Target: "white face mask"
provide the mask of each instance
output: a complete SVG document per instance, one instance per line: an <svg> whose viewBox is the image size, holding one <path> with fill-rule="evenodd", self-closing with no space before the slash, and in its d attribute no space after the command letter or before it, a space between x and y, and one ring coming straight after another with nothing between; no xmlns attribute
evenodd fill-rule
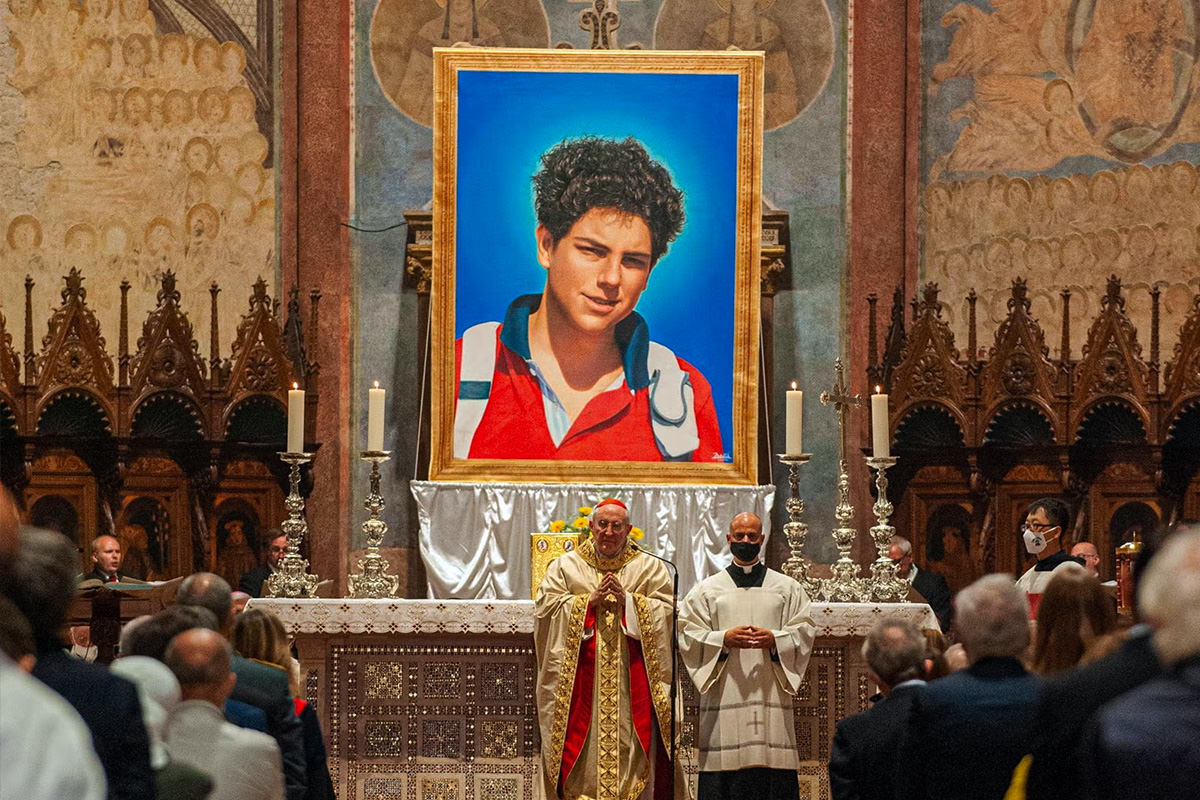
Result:
<svg viewBox="0 0 1200 800"><path fill-rule="evenodd" d="M1027 527L1023 532L1023 538L1025 547L1028 553L1036 556L1046 549L1049 539L1054 537L1049 537L1044 534L1036 532Z"/></svg>

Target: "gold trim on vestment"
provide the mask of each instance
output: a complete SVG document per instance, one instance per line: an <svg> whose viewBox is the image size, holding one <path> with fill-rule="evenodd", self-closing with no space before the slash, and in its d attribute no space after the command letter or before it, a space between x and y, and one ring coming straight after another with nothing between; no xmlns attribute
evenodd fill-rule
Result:
<svg viewBox="0 0 1200 800"><path fill-rule="evenodd" d="M553 762L547 768L556 770L551 776L556 784L562 768L562 758L569 715L570 705L576 673L578 657L583 635L588 602L588 595L577 595L572 602L571 616L567 628L560 674L556 689L553 729L552 754Z"/></svg>
<svg viewBox="0 0 1200 800"><path fill-rule="evenodd" d="M588 564L603 572L615 572L621 569L638 556L639 552L627 538L621 550L615 556L608 558L601 555L596 551L593 540L590 538L577 547L576 551L583 560Z"/></svg>
<svg viewBox="0 0 1200 800"><path fill-rule="evenodd" d="M599 614L596 621L597 637L596 664L598 676L596 712L597 774L597 800L617 800L620 796L620 741L621 659L621 622L609 605Z"/></svg>
<svg viewBox="0 0 1200 800"><path fill-rule="evenodd" d="M671 713L669 695L662 687L664 680L657 645L655 639L656 633L650 613L649 602L644 595L633 593L632 597L642 638L642 650L648 676L652 701L659 720L659 728L664 741L669 737ZM670 752L669 745L666 752Z"/></svg>

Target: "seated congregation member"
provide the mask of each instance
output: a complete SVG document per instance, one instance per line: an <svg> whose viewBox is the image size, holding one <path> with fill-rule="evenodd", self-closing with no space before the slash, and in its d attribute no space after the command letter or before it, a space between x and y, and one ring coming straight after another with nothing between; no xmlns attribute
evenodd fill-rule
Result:
<svg viewBox="0 0 1200 800"><path fill-rule="evenodd" d="M56 532L25 527L21 532L17 554L5 572L0 590L12 601L29 622L33 631L37 652L32 675L68 700L90 729L96 753L105 769L109 798L145 798L154 796L154 780L150 765L149 744L136 689L132 683L112 674L104 667L73 658L65 653L60 635L75 586L76 550L68 539Z"/></svg>
<svg viewBox="0 0 1200 800"><path fill-rule="evenodd" d="M163 739L168 715L181 700L180 685L171 670L161 661L145 656L118 657L111 667L112 672L131 681L137 686L145 724L150 742L152 768L155 774L157 800L205 800L213 790L213 779L209 774L190 765L170 758Z"/></svg>
<svg viewBox="0 0 1200 800"><path fill-rule="evenodd" d="M80 588L88 588L106 583L146 583L139 579L121 572L121 568L123 556L120 541L112 536L102 535L93 539L91 546L91 561L93 566L91 571L77 576L76 581Z"/></svg>
<svg viewBox="0 0 1200 800"><path fill-rule="evenodd" d="M166 726L165 743L172 759L195 767L211 775L215 782L212 800L284 800L284 785L280 752L276 742L268 735L240 728L226 721L221 710L237 679L230 667L232 651L228 642L216 632L194 628L177 635L166 652L166 664L180 683L182 699L169 715Z"/></svg>
<svg viewBox="0 0 1200 800"><path fill-rule="evenodd" d="M939 625L944 632L949 632L952 619L951 593L945 578L936 572L920 569L913 563L911 542L903 536L892 536L888 557L897 568L897 575L908 583L917 594L930 606L938 620Z"/></svg>
<svg viewBox="0 0 1200 800"><path fill-rule="evenodd" d="M279 745L283 761L287 800L303 800L307 784L302 725L294 709L286 671L252 661L234 652L232 659L232 669L238 678L231 695L232 699L251 705L265 712L269 731ZM204 607L218 619L219 633L228 636L234 620L232 610L232 591L227 581L213 573L201 572L189 576L181 583L176 599L178 605Z"/></svg>
<svg viewBox="0 0 1200 800"><path fill-rule="evenodd" d="M334 800L334 791L328 768L326 748L315 709L302 696L298 669L293 669L295 662L291 656L286 630L278 617L268 611L252 608L237 616L234 623L231 640L235 650L244 657L286 670L289 676L289 687L294 699L295 708L303 727L307 782L306 800Z"/></svg>
<svg viewBox="0 0 1200 800"><path fill-rule="evenodd" d="M687 594L680 612L680 653L700 695L699 746L699 800L732 800L749 796L764 800L798 798L798 760L793 717L793 699L799 691L811 653L816 630L810 611L810 601L801 584L784 574L767 568L760 557L764 537L760 518L751 513L740 513L732 519L727 536L733 562L725 570L700 582Z"/></svg>
<svg viewBox="0 0 1200 800"><path fill-rule="evenodd" d="M144 656L162 661L170 641L178 634L194 628L202 628L219 632L215 616L207 609L196 606L184 606L177 605L167 607L153 616L138 618L127 624L121 635L120 650L122 656ZM269 732L266 714L264 710L248 703L231 698L226 701L224 710L227 720L241 727L264 732Z"/></svg>
<svg viewBox="0 0 1200 800"><path fill-rule="evenodd" d="M869 632L863 644L862 651L871 679L880 687L883 698L867 710L837 722L828 768L832 800L895 800L894 771L897 747L908 723L914 699L925 683L929 655L925 636L915 625L901 618L880 620Z"/></svg>
<svg viewBox="0 0 1200 800"><path fill-rule="evenodd" d="M1045 590L1038 608L1032 671L1043 676L1059 674L1076 666L1094 641L1115 629L1117 621L1111 598L1097 579L1083 567L1057 569Z"/></svg>
<svg viewBox="0 0 1200 800"><path fill-rule="evenodd" d="M1054 498L1042 498L1031 503L1027 511L1022 532L1023 543L1026 552L1035 557L1036 561L1017 581L1017 587L1030 596L1031 610L1035 613L1042 594L1048 585L1054 571L1066 564L1082 565L1082 559L1073 558L1063 549L1062 536L1067 529L1070 517L1067 507L1063 502Z"/></svg>
<svg viewBox="0 0 1200 800"><path fill-rule="evenodd" d="M1166 541L1148 569L1138 590L1141 613L1154 623L1153 643L1166 671L1104 705L1096 715L1085 738L1082 774L1088 782L1084 795L1102 800L1133 798L1140 800L1192 800L1200 787L1200 528L1178 532Z"/></svg>
<svg viewBox="0 0 1200 800"><path fill-rule="evenodd" d="M1044 683L1038 704L1030 746L1031 762L1026 775L1026 797L1030 800L1075 800L1083 797L1083 777L1079 765L1079 744L1088 719L1105 703L1161 674L1162 667L1152 642L1153 629L1141 612L1140 591L1141 583L1162 542L1163 531L1156 531L1146 538L1133 566L1135 625L1130 629L1123 645L1114 653L1093 663L1051 678Z"/></svg>
<svg viewBox="0 0 1200 800"><path fill-rule="evenodd" d="M265 562L241 575L237 589L253 598L262 597L267 578L277 570L279 564L287 550L287 536L277 529L270 529L263 538L266 542Z"/></svg>
<svg viewBox="0 0 1200 800"><path fill-rule="evenodd" d="M28 674L33 659L25 658L20 666L9 657L7 649L0 653L0 741L0 796L32 800L102 800L107 795L104 770L93 748L90 732L79 715L64 698ZM10 607L3 612L6 617L23 617L5 595L11 584L10 570L16 558L19 522L16 506L6 489L0 485L0 595ZM15 639L26 639L26 644L13 644L15 651L30 651L34 648L32 627L26 620L23 632L15 635Z"/></svg>
<svg viewBox="0 0 1200 800"><path fill-rule="evenodd" d="M1006 575L987 575L966 588L956 597L956 627L971 666L928 684L914 700L910 721L903 735L895 770L896 797L911 800L998 800L1004 796L1014 769L1026 752L1038 690L1037 679L1026 671L1020 660L1029 643L1028 606L1024 595Z"/></svg>

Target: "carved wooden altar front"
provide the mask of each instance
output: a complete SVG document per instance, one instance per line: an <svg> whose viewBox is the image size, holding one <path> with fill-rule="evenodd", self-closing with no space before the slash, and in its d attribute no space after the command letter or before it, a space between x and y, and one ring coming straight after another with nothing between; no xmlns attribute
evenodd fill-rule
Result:
<svg viewBox="0 0 1200 800"><path fill-rule="evenodd" d="M32 321L36 284L26 279L24 341L19 352L0 312L0 480L14 491L29 523L62 531L84 548L100 533L118 536L125 552L123 571L142 577L167 578L209 568L233 580L258 561L259 534L284 520L285 468L276 457L286 435L286 392L293 382L307 389L306 440L314 441L319 367L306 356L313 348L319 293L312 294L308 342L301 327L299 299L293 291L285 323L262 278L254 284L229 352L223 356L218 335L217 284L211 285L211 327L207 360L202 356L171 271L161 275L156 307L148 314L132 349L129 343L128 282L122 282L117 353L113 355L88 302L84 276L74 267L64 279L60 306L52 312L39 349L35 349Z"/></svg>
<svg viewBox="0 0 1200 800"><path fill-rule="evenodd" d="M254 599L250 605L274 611L296 638L306 697L318 709L336 790L340 798L455 798L459 800L523 800L534 796L540 744L534 689L536 680L532 601L310 600ZM921 604L812 604L818 635L794 714L801 769L801 797L828 799L827 766L836 721L865 708L872 689L860 651L863 636L881 616L899 614L925 628L938 626L929 606ZM698 695L681 667L683 712L681 756L694 790L697 771L695 733L698 720Z"/></svg>
<svg viewBox="0 0 1200 800"><path fill-rule="evenodd" d="M1072 509L1072 523L1064 542L1092 541L1101 553L1101 576L1114 577L1114 548L1161 524L1200 517L1200 296L1195 298L1170 355L1160 358L1159 290L1152 290L1148 354L1126 311L1121 281L1110 277L1099 314L1090 324L1078 359L1073 359L1069 290L1060 293L1062 315L1055 359L1041 322L1030 314L1029 288L1020 278L1012 283L1007 316L983 346L978 341L974 291L967 298L969 340L961 353L944 318L937 284L928 284L911 305L911 320L899 293L895 296L882 358L876 359L875 297L870 298L869 380L890 392L894 452L900 462L890 473L898 531L912 539L917 562L946 574L952 584L986 572L1023 570L1025 555L1017 534L1026 505L1041 496L1063 497Z"/></svg>

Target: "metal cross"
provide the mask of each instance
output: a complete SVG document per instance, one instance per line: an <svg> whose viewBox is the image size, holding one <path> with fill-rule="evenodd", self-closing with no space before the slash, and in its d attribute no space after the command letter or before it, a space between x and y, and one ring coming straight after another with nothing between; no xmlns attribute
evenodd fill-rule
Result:
<svg viewBox="0 0 1200 800"><path fill-rule="evenodd" d="M841 358L835 359L836 380L832 393L828 391L821 392L820 400L823 405L833 404L837 408L839 427L839 463L845 466L847 457L847 415L851 405L863 405L864 401L860 395L848 395L844 377L844 366Z"/></svg>

